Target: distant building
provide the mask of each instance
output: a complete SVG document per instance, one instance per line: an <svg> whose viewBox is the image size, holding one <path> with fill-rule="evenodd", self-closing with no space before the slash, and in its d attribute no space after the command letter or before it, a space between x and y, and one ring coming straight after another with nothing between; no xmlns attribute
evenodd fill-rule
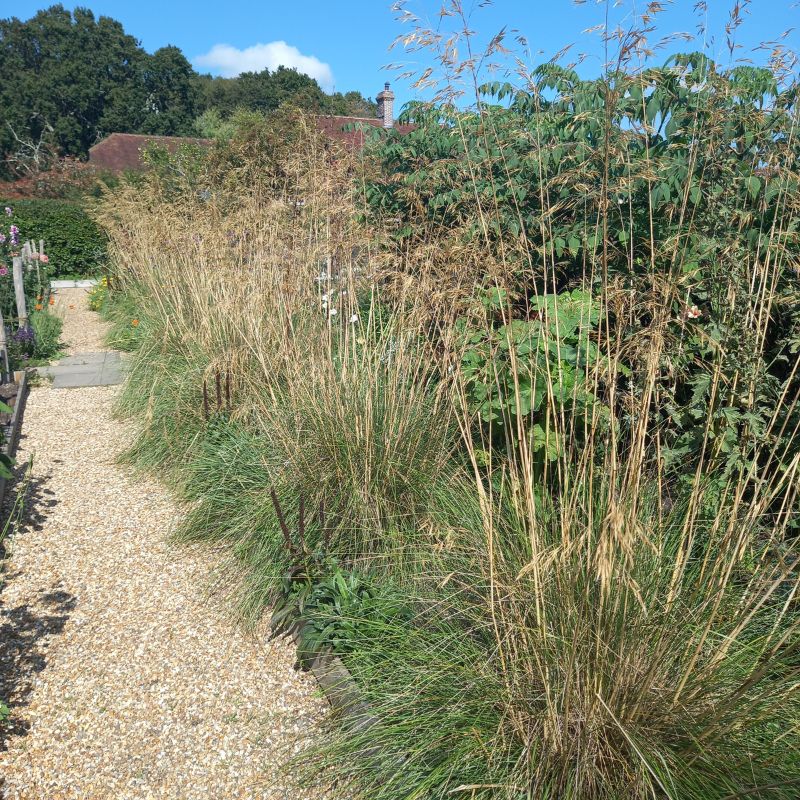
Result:
<svg viewBox="0 0 800 800"><path fill-rule="evenodd" d="M155 144L173 152L182 144L193 144L208 148L213 140L188 137L156 136L121 133L112 133L89 149L89 163L99 169L120 172L129 170L136 171L146 168L141 155L148 146ZM383 91L377 95L378 110L377 117L331 116L316 116L317 128L331 139L354 148L362 148L365 142L364 126L393 129L404 135L415 129L414 125L397 125L393 110L394 94L387 82Z"/></svg>
<svg viewBox="0 0 800 800"><path fill-rule="evenodd" d="M112 133L89 149L89 163L101 170L120 172L130 170L135 171L144 169L146 165L142 158L143 151L149 146L154 145L164 147L170 152L174 152L181 144L192 144L205 147L210 146L213 140L188 137L156 136L123 133Z"/></svg>
<svg viewBox="0 0 800 800"><path fill-rule="evenodd" d="M365 135L363 130L358 129L367 126L379 128L393 129L403 135L415 129L415 125L398 125L394 118L393 103L396 95L391 91L389 83L385 83L384 90L376 96L378 108L376 118L343 116L320 116L316 117L318 129L333 139L341 142L349 146L360 148L364 146Z"/></svg>

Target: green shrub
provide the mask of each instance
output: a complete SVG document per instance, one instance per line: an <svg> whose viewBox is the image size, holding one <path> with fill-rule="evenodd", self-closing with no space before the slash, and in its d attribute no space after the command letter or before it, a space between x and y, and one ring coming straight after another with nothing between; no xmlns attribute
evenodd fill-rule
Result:
<svg viewBox="0 0 800 800"><path fill-rule="evenodd" d="M60 353L61 347L60 337L63 325L62 319L43 310L36 310L30 315L29 326L13 331L8 338L8 352L11 368L16 369L48 362L52 360Z"/></svg>
<svg viewBox="0 0 800 800"><path fill-rule="evenodd" d="M60 339L64 321L58 316L43 310L33 312L30 319L34 334L34 346L33 357L38 360L49 361L55 358L61 350L61 343Z"/></svg>
<svg viewBox="0 0 800 800"><path fill-rule="evenodd" d="M45 240L45 252L49 256L53 277L74 276L94 276L105 266L107 257L107 239L105 235L80 204L58 200L33 199L29 200L0 201L0 205L13 207L14 221L19 227L23 240L32 239L38 243L41 238Z"/></svg>

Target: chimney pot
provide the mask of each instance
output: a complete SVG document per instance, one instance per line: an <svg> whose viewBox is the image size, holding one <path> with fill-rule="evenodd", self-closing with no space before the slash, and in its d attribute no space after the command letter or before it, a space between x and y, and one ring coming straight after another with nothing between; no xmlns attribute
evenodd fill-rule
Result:
<svg viewBox="0 0 800 800"><path fill-rule="evenodd" d="M382 120L383 127L388 128L392 128L394 124L393 107L394 93L391 91L389 82L386 82L384 89L376 98L378 106L377 117Z"/></svg>

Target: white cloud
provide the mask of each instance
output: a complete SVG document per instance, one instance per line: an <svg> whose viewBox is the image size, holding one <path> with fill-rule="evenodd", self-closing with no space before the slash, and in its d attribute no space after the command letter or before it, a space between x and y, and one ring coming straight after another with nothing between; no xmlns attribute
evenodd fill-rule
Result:
<svg viewBox="0 0 800 800"><path fill-rule="evenodd" d="M224 77L233 77L243 72L253 71L257 72L267 68L272 71L281 66L293 68L316 79L325 91L331 91L334 84L333 74L330 66L313 56L303 54L296 48L281 40L264 44L258 44L242 49L225 44L214 45L208 53L195 57L194 64L216 71Z"/></svg>

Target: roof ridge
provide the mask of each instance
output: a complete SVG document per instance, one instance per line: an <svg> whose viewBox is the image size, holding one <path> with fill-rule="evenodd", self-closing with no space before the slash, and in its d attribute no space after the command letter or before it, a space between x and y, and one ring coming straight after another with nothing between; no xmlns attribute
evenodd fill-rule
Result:
<svg viewBox="0 0 800 800"><path fill-rule="evenodd" d="M114 137L121 137L139 139L178 139L205 142L212 142L212 139L194 136L180 136L160 134L144 134L124 132L111 132L89 147L90 151L99 145Z"/></svg>

